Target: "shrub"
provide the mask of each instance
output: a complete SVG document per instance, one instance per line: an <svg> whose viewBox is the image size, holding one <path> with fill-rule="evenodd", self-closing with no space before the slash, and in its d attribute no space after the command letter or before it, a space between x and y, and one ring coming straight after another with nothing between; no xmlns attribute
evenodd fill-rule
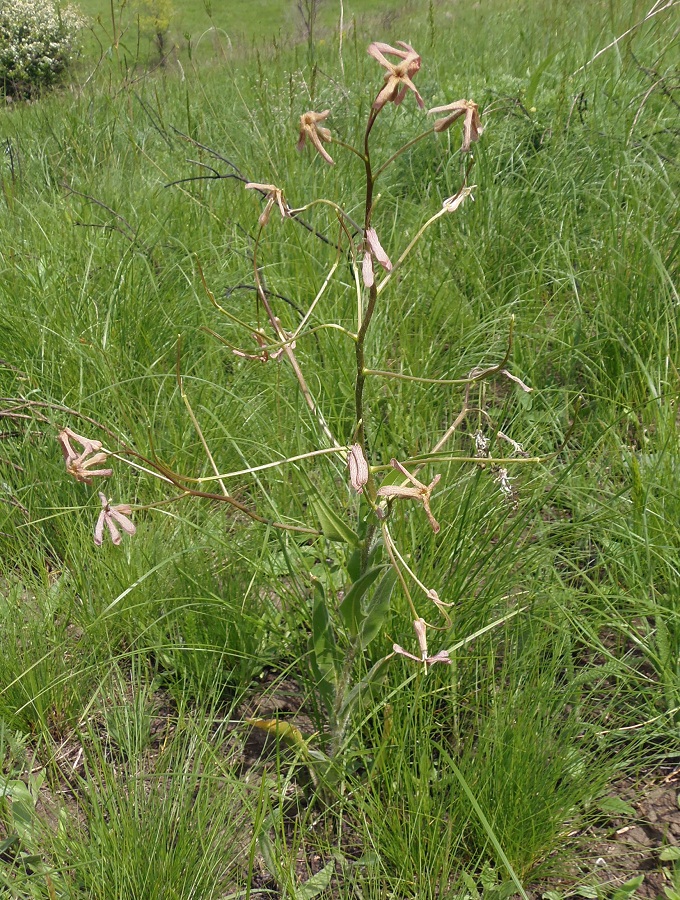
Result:
<svg viewBox="0 0 680 900"><path fill-rule="evenodd" d="M54 83L71 59L78 31L84 25L84 18L75 6L70 5L61 9L51 0L0 0L0 83L5 94L30 95L36 88Z"/></svg>
<svg viewBox="0 0 680 900"><path fill-rule="evenodd" d="M162 63L167 55L167 40L171 19L174 13L171 0L144 0L140 5L140 13L139 24L142 31L151 35L154 41Z"/></svg>

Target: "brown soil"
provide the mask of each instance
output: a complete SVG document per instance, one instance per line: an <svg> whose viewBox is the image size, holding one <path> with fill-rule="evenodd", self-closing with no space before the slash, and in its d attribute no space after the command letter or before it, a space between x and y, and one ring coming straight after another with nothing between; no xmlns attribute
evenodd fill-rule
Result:
<svg viewBox="0 0 680 900"><path fill-rule="evenodd" d="M584 896L593 896L587 889L595 887L608 893L636 876L644 876L644 880L634 895L641 900L655 900L665 898L664 887L671 885L672 868L674 864L660 861L659 854L664 847L680 846L680 769L666 770L638 782L627 780L617 785L609 796L628 805L634 815L612 816L572 836L576 846L576 861L569 875L559 879L554 879L531 892L534 897L542 897L551 892Z"/></svg>

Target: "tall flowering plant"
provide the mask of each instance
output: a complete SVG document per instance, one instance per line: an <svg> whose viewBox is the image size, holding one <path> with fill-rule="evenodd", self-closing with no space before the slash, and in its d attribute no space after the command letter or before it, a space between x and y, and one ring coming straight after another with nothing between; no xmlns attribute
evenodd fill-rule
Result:
<svg viewBox="0 0 680 900"><path fill-rule="evenodd" d="M429 647L433 619L446 626L455 598L441 597L437 586L425 584L394 536L393 519L402 516L415 516L416 527L435 536L440 530L436 498L442 474L423 477L420 472L433 464L452 461L488 468L511 504L516 496L507 470L510 463L533 462L516 442L488 424L496 446L510 447L506 456L491 457L489 437L481 431L474 433L474 450L465 458L446 449L468 415L471 386L491 377L509 378L523 390L531 390L507 368L512 344L512 322L506 356L495 366L474 369L459 379L430 379L370 368L367 361L372 325L380 303L397 283L396 273L408 263L410 254L439 219L454 214L471 199L474 186L467 183L473 161L471 149L484 133L477 104L467 98L428 110L428 115L445 114L377 165L373 136L377 116L411 98L421 109L425 105L414 80L421 67L421 57L411 45L400 41L396 47L376 41L368 47L368 53L386 71L368 113L362 144L358 148L335 136L329 126L332 110L306 111L300 117L298 151L309 147L323 164L335 165L332 148L353 154L362 170L363 220L359 225L336 201L321 197L297 208L290 205L281 188L266 181L245 183L245 188L263 200L253 255L253 279L267 327L249 326L219 305L205 284L213 304L240 328L247 328L255 345L229 348L247 366L277 361L291 369L317 436L317 444L304 453L234 472L220 472L185 392L178 363L178 385L214 475L197 478L178 473L122 444L115 452L66 428L59 435L68 473L84 484L112 475L111 459L125 462L179 490L177 498L193 497L225 502L254 520L297 535L305 542L324 541L324 557L335 552L344 580L339 591L308 577L309 617L309 655L324 725L315 748L294 728L274 720L251 720L253 724L297 745L315 778L327 786L343 776L352 718L357 706L394 658L400 657L426 674L431 667L450 665L453 647ZM460 189L428 217L408 243L395 249L384 246L373 222L375 185L391 163L419 142L458 123L462 124L460 155L465 161ZM287 331L275 311L273 296L263 285L260 257L264 236L276 209L286 223L319 203L333 208L339 223L338 255L294 332ZM369 378L392 378L460 386L464 394L461 409L427 454L388 460L376 459L370 449L371 416L364 391ZM322 328L331 329L354 346L353 425L348 434L336 434L307 381L297 350L309 335ZM237 477L242 479L287 465L295 466L303 481L313 519L307 524L272 520L232 495L226 481ZM333 280L344 252L350 258L356 295L356 317L352 327L332 321L310 328L309 322ZM415 641L410 648L396 644L370 667L365 662L367 648L382 633L388 613L398 598L410 611ZM102 544L107 529L115 545L123 540L118 527L133 537L135 511L129 504L115 504L100 492L101 508L94 531L95 543ZM346 483L336 497L320 492L303 468L324 456L336 457L346 468ZM354 528L345 517L348 490L353 498ZM218 484L222 492L207 490L208 483Z"/></svg>

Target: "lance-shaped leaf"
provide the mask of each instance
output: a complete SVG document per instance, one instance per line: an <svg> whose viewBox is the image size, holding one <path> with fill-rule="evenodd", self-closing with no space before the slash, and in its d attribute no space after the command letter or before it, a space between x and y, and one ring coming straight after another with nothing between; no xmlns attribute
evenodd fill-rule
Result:
<svg viewBox="0 0 680 900"><path fill-rule="evenodd" d="M329 506L321 495L317 493L310 501L318 518L322 533L330 540L345 542L355 547L358 542L358 536L334 510Z"/></svg>
<svg viewBox="0 0 680 900"><path fill-rule="evenodd" d="M390 608L392 594L397 578L397 572L391 567L384 574L367 606L366 615L360 627L359 638L362 649L366 648L378 634L382 628Z"/></svg>
<svg viewBox="0 0 680 900"><path fill-rule="evenodd" d="M381 573L385 571L385 566L377 566L368 570L351 585L341 603L339 607L339 611L345 625L353 638L358 634L363 616L361 608L361 602L366 593Z"/></svg>
<svg viewBox="0 0 680 900"><path fill-rule="evenodd" d="M328 711L333 710L337 680L336 666L338 662L338 653L332 624L328 611L326 593L321 582L314 579L314 600L312 612L312 633L311 637L312 661L312 666L315 672L319 692Z"/></svg>

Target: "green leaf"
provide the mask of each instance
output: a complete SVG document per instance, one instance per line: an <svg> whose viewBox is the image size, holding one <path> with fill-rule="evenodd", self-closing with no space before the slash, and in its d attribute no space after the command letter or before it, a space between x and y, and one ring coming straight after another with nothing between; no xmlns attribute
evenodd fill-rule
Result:
<svg viewBox="0 0 680 900"><path fill-rule="evenodd" d="M599 893L598 888L590 885L580 885L573 890L574 894L587 900L597 900Z"/></svg>
<svg viewBox="0 0 680 900"><path fill-rule="evenodd" d="M383 626L390 607L392 594L397 578L397 572L391 567L385 573L379 583L368 605L365 618L361 625L360 632L360 648L365 649L377 635Z"/></svg>
<svg viewBox="0 0 680 900"><path fill-rule="evenodd" d="M370 569L354 582L348 590L339 607L339 611L345 625L350 633L354 637L358 634L362 617L361 602L366 592L385 568L384 566L379 566Z"/></svg>
<svg viewBox="0 0 680 900"><path fill-rule="evenodd" d="M269 873L277 882L281 882L281 873L276 852L269 836L269 830L272 829L276 830L280 824L282 816L282 811L280 807L275 807L262 823L262 829L257 838L259 848L265 867Z"/></svg>
<svg viewBox="0 0 680 900"><path fill-rule="evenodd" d="M642 884L645 877L643 874L632 878L619 887L612 895L612 900L626 900L631 897Z"/></svg>
<svg viewBox="0 0 680 900"><path fill-rule="evenodd" d="M527 107L532 107L534 104L535 95L540 83L542 77L545 71L558 54L553 52L547 56L536 68L530 78L524 98L524 102Z"/></svg>
<svg viewBox="0 0 680 900"><path fill-rule="evenodd" d="M462 873L461 877L467 889L472 900L480 900L480 896L475 879L468 873Z"/></svg>
<svg viewBox="0 0 680 900"><path fill-rule="evenodd" d="M358 544L359 540L358 536L346 523L325 501L317 491L316 496L312 497L310 502L313 507L321 527L321 531L327 539L344 542L354 546Z"/></svg>
<svg viewBox="0 0 680 900"><path fill-rule="evenodd" d="M318 580L314 578L314 601L312 613L312 644L317 664L323 675L334 673L336 657L336 644L331 620L329 616L325 591L323 586Z"/></svg>
<svg viewBox="0 0 680 900"><path fill-rule="evenodd" d="M358 580L361 574L361 561L362 555L361 548L357 548L352 553L347 563L347 571L352 582L354 582Z"/></svg>
<svg viewBox="0 0 680 900"><path fill-rule="evenodd" d="M6 838L0 842L0 854L4 853L16 843L19 841L19 836L17 833L13 833Z"/></svg>
<svg viewBox="0 0 680 900"><path fill-rule="evenodd" d="M680 846L669 846L661 850L659 854L659 859L663 861L675 861L680 860Z"/></svg>
<svg viewBox="0 0 680 900"><path fill-rule="evenodd" d="M620 798L616 797L603 797L598 802L599 809L606 813L611 815L635 817L636 813L635 809Z"/></svg>
<svg viewBox="0 0 680 900"><path fill-rule="evenodd" d="M312 613L312 629L311 642L313 654L311 662L314 673L317 680L317 687L322 699L329 710L333 709L337 682L336 666L338 658L336 643L332 623L328 613L326 594L323 586L318 580L314 579L314 601Z"/></svg>
<svg viewBox="0 0 680 900"><path fill-rule="evenodd" d="M295 892L297 900L312 900L328 888L335 872L336 864L334 858L322 869L297 888Z"/></svg>
<svg viewBox="0 0 680 900"><path fill-rule="evenodd" d="M359 546L351 555L347 564L347 572L351 582L358 581L362 574L361 568L362 558L362 552ZM368 567L378 564L383 552L383 542L380 537L373 546L368 556ZM363 533L367 529L364 528L365 522L360 522L359 535L361 541L365 536Z"/></svg>

